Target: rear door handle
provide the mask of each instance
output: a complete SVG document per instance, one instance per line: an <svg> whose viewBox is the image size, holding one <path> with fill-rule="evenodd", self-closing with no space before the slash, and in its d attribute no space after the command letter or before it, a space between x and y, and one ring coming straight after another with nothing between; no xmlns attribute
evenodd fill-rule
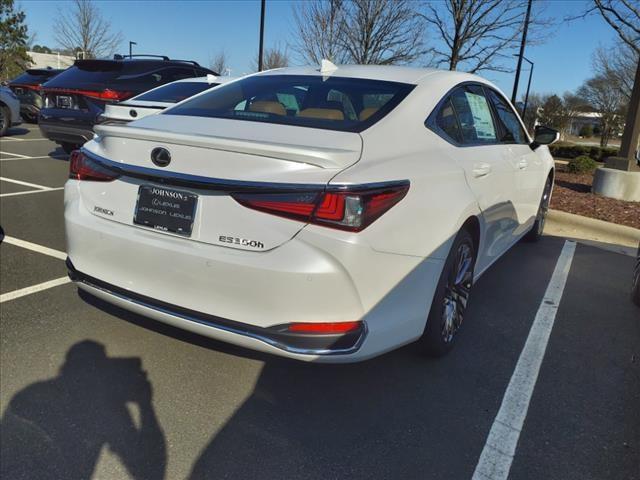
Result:
<svg viewBox="0 0 640 480"><path fill-rule="evenodd" d="M521 169L526 169L528 166L528 161L525 159L520 159L518 163L518 168Z"/></svg>
<svg viewBox="0 0 640 480"><path fill-rule="evenodd" d="M476 177L482 177L487 175L491 172L492 168L490 164L486 163L477 163L479 164L474 164L474 166L472 172L475 178Z"/></svg>

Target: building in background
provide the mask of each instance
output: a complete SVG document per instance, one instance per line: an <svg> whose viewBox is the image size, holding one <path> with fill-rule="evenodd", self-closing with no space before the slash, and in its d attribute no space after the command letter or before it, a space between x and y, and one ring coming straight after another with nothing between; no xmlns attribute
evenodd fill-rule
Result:
<svg viewBox="0 0 640 480"><path fill-rule="evenodd" d="M34 69L41 68L45 68L49 67L55 69L64 69L72 65L75 61L75 57L66 55L62 55L58 53L42 53L29 51L28 54L33 61L30 67Z"/></svg>
<svg viewBox="0 0 640 480"><path fill-rule="evenodd" d="M601 114L598 112L581 112L571 118L568 132L570 135L579 136L585 127L590 128L592 134L600 131Z"/></svg>

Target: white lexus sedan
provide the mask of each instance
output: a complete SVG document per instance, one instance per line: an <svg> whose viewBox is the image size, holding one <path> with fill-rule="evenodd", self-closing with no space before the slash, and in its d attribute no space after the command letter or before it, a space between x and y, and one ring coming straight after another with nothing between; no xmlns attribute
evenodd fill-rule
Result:
<svg viewBox="0 0 640 480"><path fill-rule="evenodd" d="M541 235L552 186L554 163L546 145L556 140L558 132L540 126L531 140L509 101L496 87L478 76L456 72L388 66L334 66L325 61L322 68L286 68L259 73L199 94L161 113L121 126L97 126L95 138L70 157L70 179L65 186L65 215L69 274L80 288L111 303L168 324L240 346L306 361L345 362L364 360L417 340L429 355L443 355L452 348L461 329L473 282L523 236L535 240Z"/></svg>

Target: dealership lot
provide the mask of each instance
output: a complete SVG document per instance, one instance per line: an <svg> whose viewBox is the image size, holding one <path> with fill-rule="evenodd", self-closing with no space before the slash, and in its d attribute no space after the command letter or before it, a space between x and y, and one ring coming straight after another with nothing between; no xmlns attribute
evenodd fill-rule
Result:
<svg viewBox="0 0 640 480"><path fill-rule="evenodd" d="M14 128L10 137L0 139L0 221L6 237L0 246L0 336L0 402L3 436L13 439L2 459L16 465L13 478L33 478L34 458L46 458L61 478L84 478L76 472L93 472L92 478L132 478L124 465L136 465L137 478L402 478L471 479L561 254L566 240L547 236L539 244L518 244L478 282L459 344L449 356L438 360L422 359L411 346L361 364L328 366L304 364L263 355L191 335L114 308L83 294L67 281L64 263L63 186L69 169L65 154L42 137L34 124ZM640 311L628 300L633 258L590 246L577 244L547 347L511 467L510 479L640 479ZM126 358L139 360L146 377L134 368L135 362L116 364L94 353L102 345L109 359ZM96 447L87 455L78 454L79 445ZM94 345L78 357L78 345ZM46 444L47 456L34 450ZM100 394L105 386L117 396ZM30 421L29 430L22 427L24 417ZM166 265L167 279L171 279L171 265ZM137 430L145 435L124 435Z"/></svg>

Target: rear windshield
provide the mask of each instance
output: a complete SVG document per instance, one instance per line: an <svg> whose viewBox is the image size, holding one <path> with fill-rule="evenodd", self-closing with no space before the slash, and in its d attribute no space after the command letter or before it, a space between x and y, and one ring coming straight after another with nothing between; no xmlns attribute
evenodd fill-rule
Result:
<svg viewBox="0 0 640 480"><path fill-rule="evenodd" d="M177 103L190 97L207 89L212 88L218 84L214 83L210 84L206 82L179 82L163 86L154 90L140 95L135 98L135 100L146 101L151 101L167 103Z"/></svg>
<svg viewBox="0 0 640 480"><path fill-rule="evenodd" d="M233 119L344 131L359 132L377 122L402 101L415 86L408 84L384 81L334 77L281 75L266 75L249 77L220 87L190 100L163 113L169 115L181 115Z"/></svg>
<svg viewBox="0 0 640 480"><path fill-rule="evenodd" d="M64 70L51 70L28 70L14 79L10 82L11 84L32 85L39 85L45 82L54 76L58 74Z"/></svg>
<svg viewBox="0 0 640 480"><path fill-rule="evenodd" d="M135 61L131 62L102 60L79 61L72 67L47 82L46 87L63 88L72 88L101 89L107 87L118 89L125 89L140 92L171 82L203 75L199 72L196 72L195 68L189 65L166 64L159 62Z"/></svg>

